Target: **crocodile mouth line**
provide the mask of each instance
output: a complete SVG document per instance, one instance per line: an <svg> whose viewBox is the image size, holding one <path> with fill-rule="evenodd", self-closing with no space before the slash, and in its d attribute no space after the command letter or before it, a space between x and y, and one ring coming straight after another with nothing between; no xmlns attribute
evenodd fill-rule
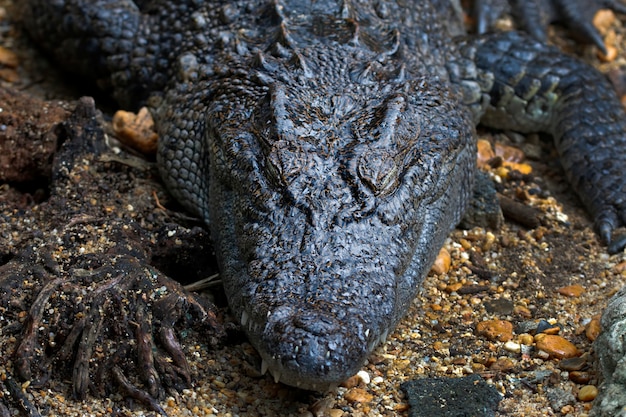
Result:
<svg viewBox="0 0 626 417"><path fill-rule="evenodd" d="M262 375L270 374L275 383L283 383L303 389L322 392L334 391L343 380L339 380L332 382L322 382L315 380L302 377L301 373L290 371L287 375L284 364L284 360L293 360L297 364L298 355L300 354L300 346L295 344L291 344L292 350L292 355L288 356L281 356L265 351L257 346L255 334L258 337L263 329L264 325L261 321L253 319L250 312L244 308L240 316L240 321L241 327L247 332L250 341L253 345L261 358L261 368L260 370ZM367 344L367 355L369 356L375 348L386 341L389 333L389 328L377 335L373 334L372 329L366 329L364 333L369 340ZM329 359L332 353L328 348L324 354L325 358ZM269 310L266 317L268 317L273 313ZM346 379L353 375L346 375Z"/></svg>

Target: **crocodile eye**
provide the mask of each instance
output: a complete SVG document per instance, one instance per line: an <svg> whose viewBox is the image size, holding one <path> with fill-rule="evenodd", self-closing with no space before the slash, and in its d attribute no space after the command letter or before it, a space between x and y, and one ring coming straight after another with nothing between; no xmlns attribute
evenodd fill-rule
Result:
<svg viewBox="0 0 626 417"><path fill-rule="evenodd" d="M278 140L272 144L270 151L266 158L266 167L268 170L269 176L273 179L275 183L285 186L291 183L304 172L306 172L312 168L313 162L311 157L302 146L295 146L291 142L283 140Z"/></svg>
<svg viewBox="0 0 626 417"><path fill-rule="evenodd" d="M390 194L395 190L398 183L399 170L395 161L391 155L386 150L380 149L369 149L362 154L358 162L358 174L360 178L372 191L377 196L386 196Z"/></svg>

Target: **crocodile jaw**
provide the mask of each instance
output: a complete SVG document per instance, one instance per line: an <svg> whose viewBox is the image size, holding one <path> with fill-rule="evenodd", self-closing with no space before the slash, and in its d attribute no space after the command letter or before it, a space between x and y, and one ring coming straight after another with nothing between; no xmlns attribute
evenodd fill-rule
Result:
<svg viewBox="0 0 626 417"><path fill-rule="evenodd" d="M224 285L232 311L240 320L243 329L263 360L263 370L269 370L276 381L301 388L319 391L326 390L355 374L363 364L372 351L395 325L395 321L406 309L403 303L408 294L399 300L396 293L399 289L393 268L370 262L371 271L363 271L362 255L352 253L353 263L348 265L336 258L334 266L321 267L323 257L311 258L301 253L293 261L283 263L278 270L274 260L284 255L275 253L247 263L234 261L237 256L220 265L225 278ZM353 231L345 230L340 236L349 236ZM227 245L224 255L235 246ZM341 249L336 246L333 252L340 253ZM341 276L342 271L353 271ZM305 272L315 270L314 274ZM338 258L347 258L340 254Z"/></svg>

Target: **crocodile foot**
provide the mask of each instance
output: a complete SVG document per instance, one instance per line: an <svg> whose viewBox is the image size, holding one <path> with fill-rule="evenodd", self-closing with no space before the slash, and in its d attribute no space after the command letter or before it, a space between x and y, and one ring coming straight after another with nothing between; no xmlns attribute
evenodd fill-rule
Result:
<svg viewBox="0 0 626 417"><path fill-rule="evenodd" d="M602 37L588 17L593 16L600 9L610 9L619 13L626 13L626 5L619 0L509 0L508 2L521 23L523 29L539 41L546 41L546 29L549 23L557 21L563 22L569 29L584 41L594 44L605 54L606 50ZM502 0L478 0L474 7L474 13L477 19L479 33L484 33L501 14L506 10L508 5Z"/></svg>

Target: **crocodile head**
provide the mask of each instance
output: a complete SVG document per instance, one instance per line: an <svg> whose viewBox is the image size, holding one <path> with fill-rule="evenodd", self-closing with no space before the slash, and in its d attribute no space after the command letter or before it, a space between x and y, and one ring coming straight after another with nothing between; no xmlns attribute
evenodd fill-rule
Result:
<svg viewBox="0 0 626 417"><path fill-rule="evenodd" d="M324 390L355 374L379 342L383 341L407 310L442 243L464 209L471 182L474 156L473 124L446 84L434 78L398 80L381 87L337 80L327 81L302 77L292 80L254 76L244 79L224 79L209 110L207 135L210 151L210 223L229 304L275 380L307 389Z"/></svg>

